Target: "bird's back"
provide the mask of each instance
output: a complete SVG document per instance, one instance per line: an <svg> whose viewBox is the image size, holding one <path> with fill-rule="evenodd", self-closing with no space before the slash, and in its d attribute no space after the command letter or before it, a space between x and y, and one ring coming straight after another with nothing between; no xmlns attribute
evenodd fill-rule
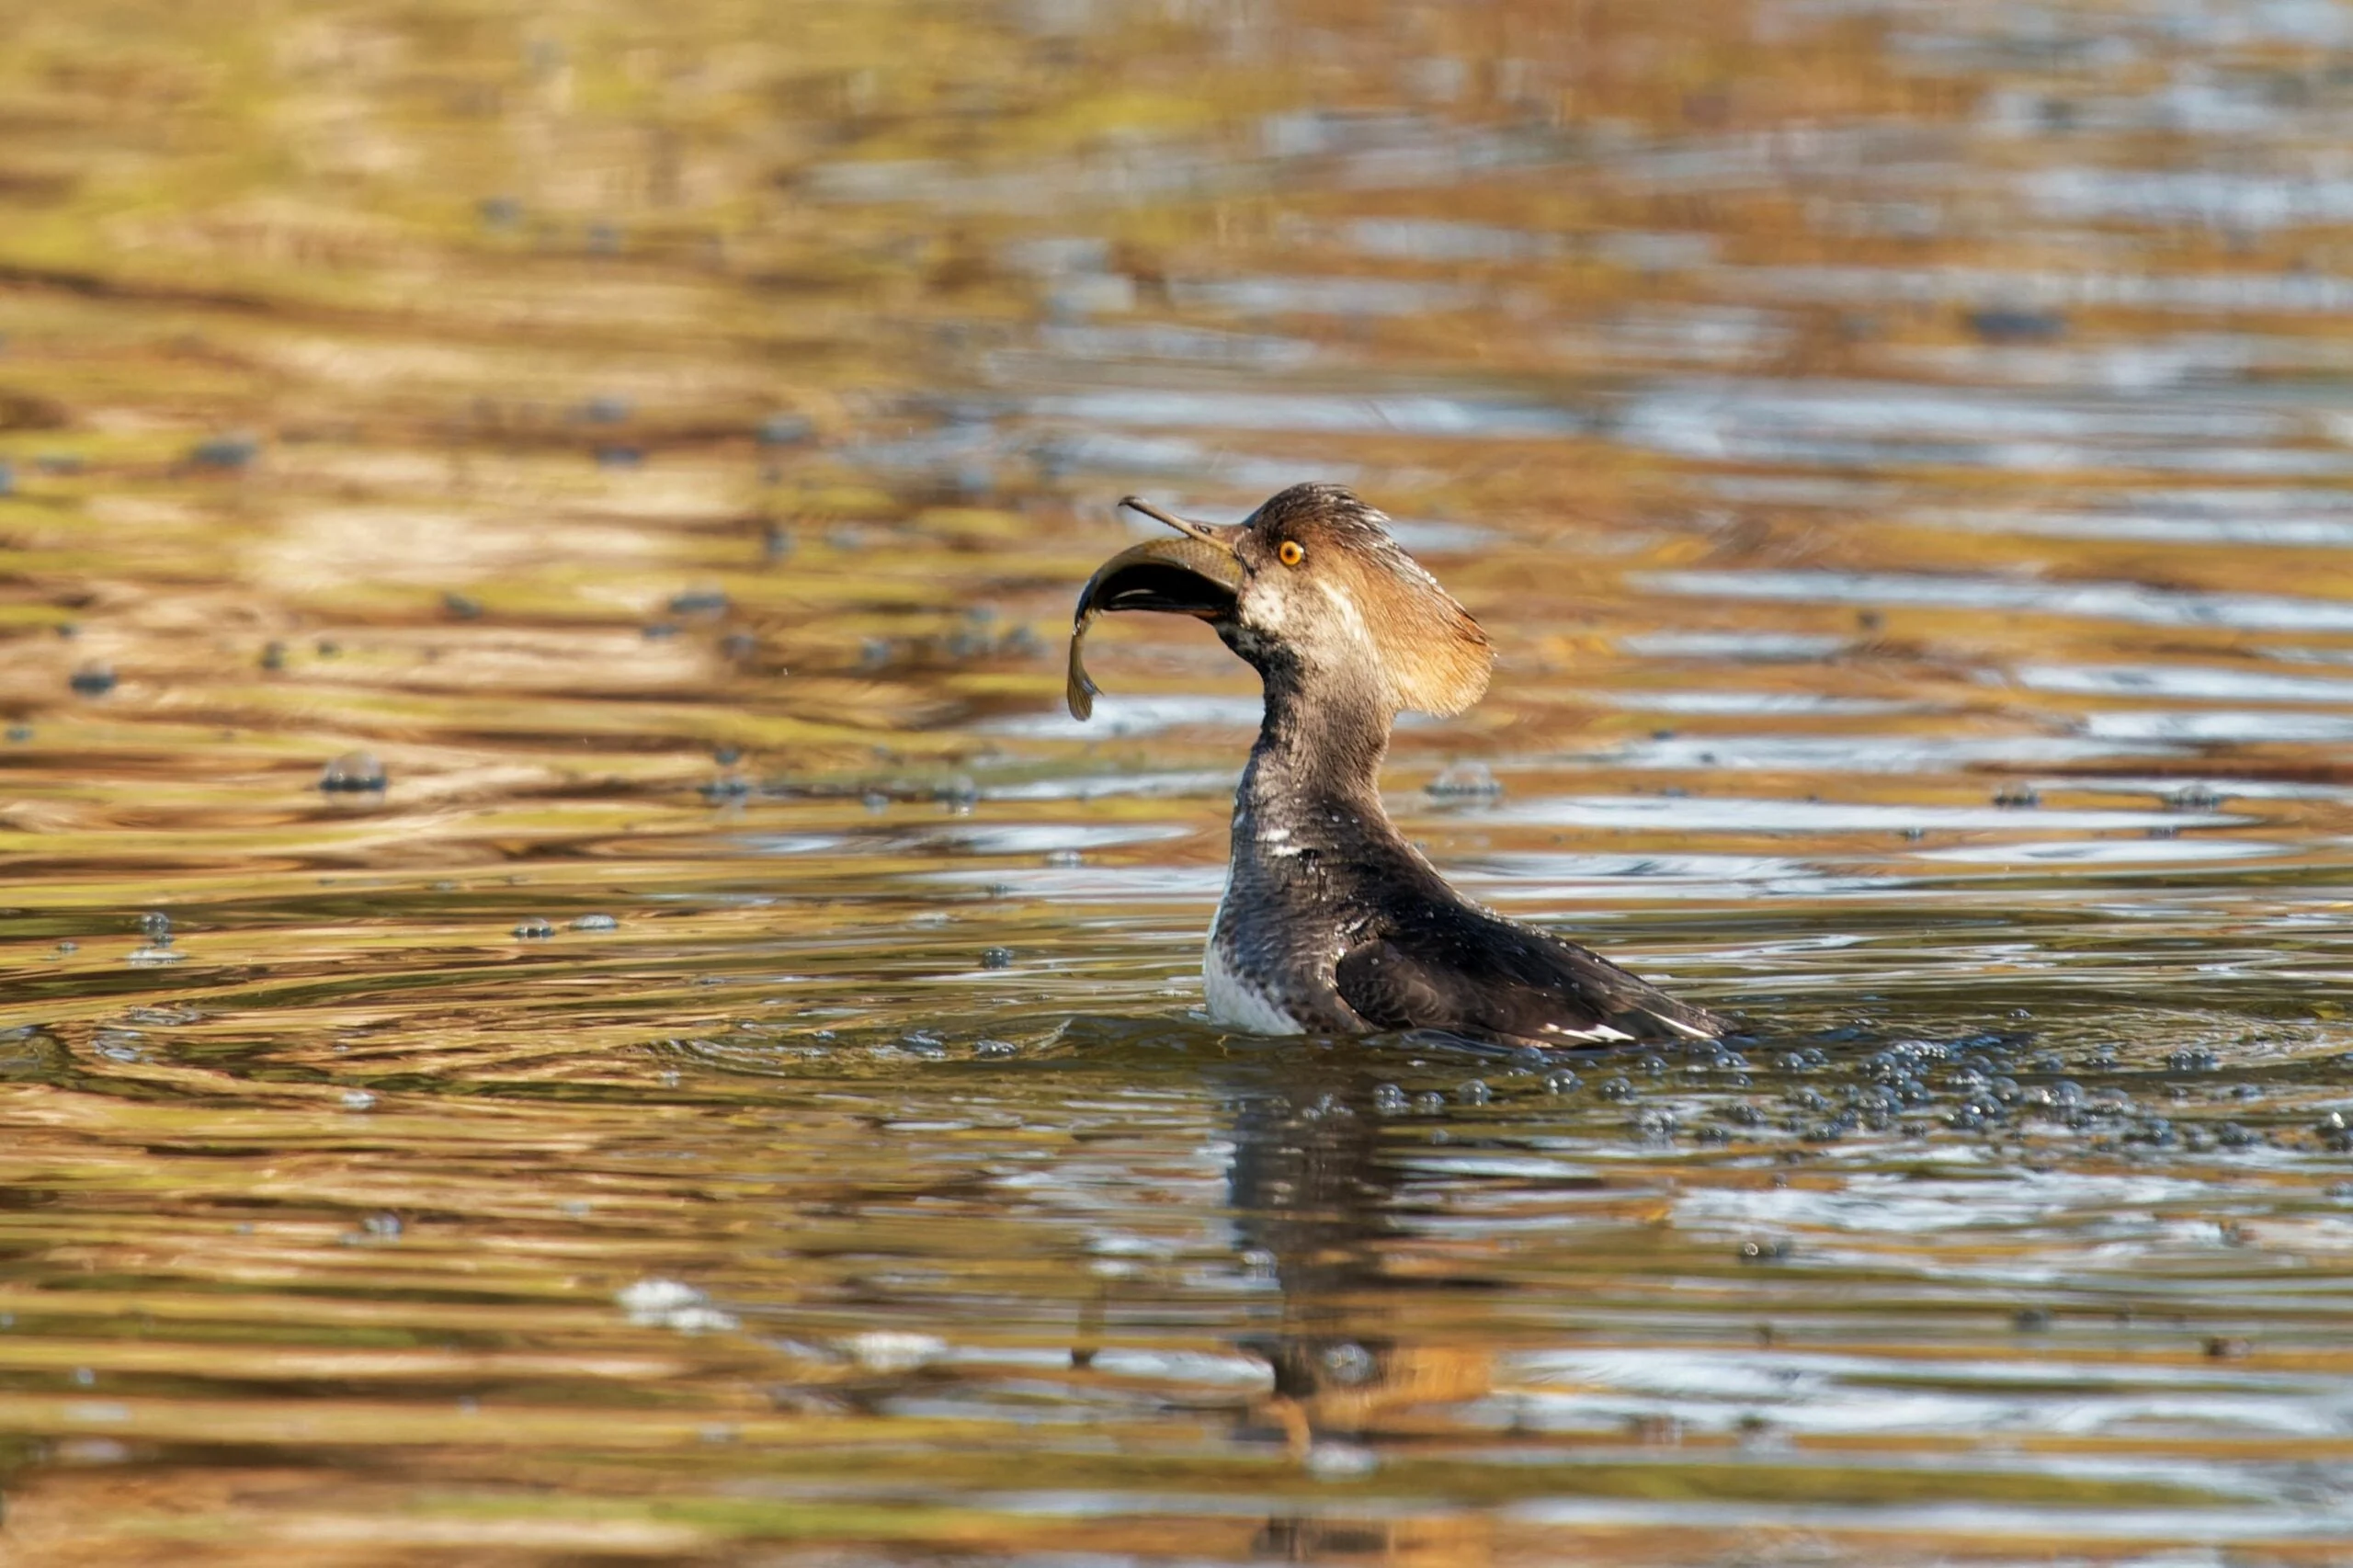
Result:
<svg viewBox="0 0 2353 1568"><path fill-rule="evenodd" d="M1563 937L1495 915L1458 894L1378 812L1327 805L1281 812L1279 822L1253 811L1246 797L1237 811L1227 890L1205 954L1204 975L1212 1017L1261 1032L1432 1029L1504 1043L1567 1047L1633 1040L1709 1039L1722 1033L1721 1021Z"/></svg>

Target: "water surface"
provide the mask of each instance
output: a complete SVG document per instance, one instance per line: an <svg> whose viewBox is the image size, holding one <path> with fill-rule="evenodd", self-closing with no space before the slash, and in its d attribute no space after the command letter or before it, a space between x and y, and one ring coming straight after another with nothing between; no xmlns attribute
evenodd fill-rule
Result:
<svg viewBox="0 0 2353 1568"><path fill-rule="evenodd" d="M1313 5L423 7L225 12L125 3L40 17L0 56L0 1471L1 1541L40 1562L1043 1564L2353 1562L2353 262L2340 173L2353 29L2334 6L1483 5L1358 14ZM1427 1040L1268 1042L1203 1022L1198 960L1256 699L1248 674L1195 624L1103 626L1095 724L1062 714L1062 642L1075 585L1133 535L1111 504L1129 490L1220 518L1307 477L1358 485L1495 637L1494 691L1461 719L1400 727L1390 807L1451 877L1745 1021L1722 1045L1527 1060Z"/></svg>

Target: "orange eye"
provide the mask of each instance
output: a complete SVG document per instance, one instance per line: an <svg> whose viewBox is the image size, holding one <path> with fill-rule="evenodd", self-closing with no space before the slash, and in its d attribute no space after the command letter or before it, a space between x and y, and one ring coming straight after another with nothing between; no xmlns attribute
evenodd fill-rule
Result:
<svg viewBox="0 0 2353 1568"><path fill-rule="evenodd" d="M1287 567L1296 566L1303 560L1305 552L1302 546L1294 540L1285 540L1279 547L1277 553L1281 563Z"/></svg>

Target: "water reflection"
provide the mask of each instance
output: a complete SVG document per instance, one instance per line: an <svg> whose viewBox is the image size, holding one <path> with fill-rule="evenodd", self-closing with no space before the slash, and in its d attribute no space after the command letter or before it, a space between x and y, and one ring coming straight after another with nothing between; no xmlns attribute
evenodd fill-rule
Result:
<svg viewBox="0 0 2353 1568"><path fill-rule="evenodd" d="M1496 1283L1461 1270L1418 1280L1389 1272L1396 1233L1392 1218L1410 1173L1383 1144L1382 1116L1404 1103L1403 1089L1332 1053L1316 1053L1228 1082L1233 1118L1229 1196L1239 1256L1252 1274L1270 1278L1280 1294L1278 1321L1238 1343L1271 1370L1271 1391L1248 1415L1250 1426L1271 1427L1311 1474L1337 1481L1377 1473L1382 1442L1409 1437L1432 1409L1483 1399L1491 1390L1491 1355L1483 1348L1414 1342L1415 1291L1492 1289ZM1269 1516L1253 1545L1253 1552L1296 1562L1390 1558L1434 1521L1321 1510Z"/></svg>

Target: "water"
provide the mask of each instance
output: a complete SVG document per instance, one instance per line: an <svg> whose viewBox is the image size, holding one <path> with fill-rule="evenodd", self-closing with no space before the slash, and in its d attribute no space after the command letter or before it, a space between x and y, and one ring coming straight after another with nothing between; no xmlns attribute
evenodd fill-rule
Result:
<svg viewBox="0 0 2353 1568"><path fill-rule="evenodd" d="M1732 0L1689 14L1493 4L1404 12L1051 0L964 11L599 5L289 16L124 3L28 27L0 48L0 1540L42 1562L1441 1563L2353 1562L2353 1023L2348 1023L2353 642L2344 15L2325 5L1929 7ZM1391 810L1454 879L1745 1020L1727 1044L1530 1061L1423 1040L1265 1042L1200 1022L1198 961L1256 691L1200 627L1114 621L1096 632L1097 722L1061 713L1062 643L1077 584L1133 536L1110 504L1130 490L1220 518L1310 476L1358 485L1495 635L1494 691L1462 719L1400 727Z"/></svg>

